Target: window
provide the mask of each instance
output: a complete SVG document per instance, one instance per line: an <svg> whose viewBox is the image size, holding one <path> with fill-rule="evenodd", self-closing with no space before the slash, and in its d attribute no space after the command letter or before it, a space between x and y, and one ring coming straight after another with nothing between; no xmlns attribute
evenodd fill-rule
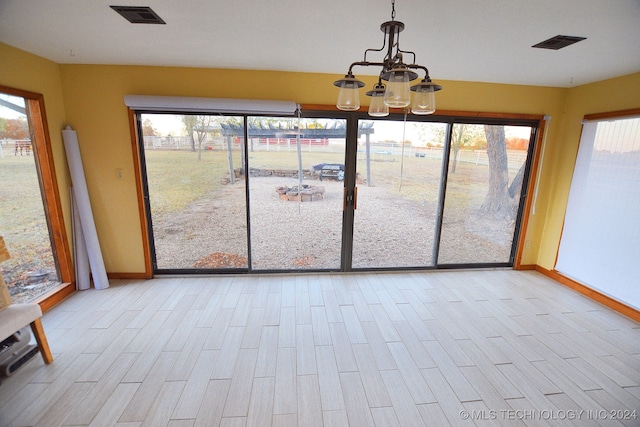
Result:
<svg viewBox="0 0 640 427"><path fill-rule="evenodd" d="M640 255L640 224L638 220L640 216L640 117L621 117L612 119L584 122L567 208L556 268L561 273L626 304L640 309L640 271L637 266Z"/></svg>
<svg viewBox="0 0 640 427"><path fill-rule="evenodd" d="M259 114L216 114L205 112L153 111L137 111L139 152L143 168L152 264L155 273L330 271L513 265L526 188L538 123L537 119L438 117L403 118L400 114L374 120L360 113L301 112L300 117Z"/></svg>
<svg viewBox="0 0 640 427"><path fill-rule="evenodd" d="M0 265L14 303L28 302L54 290L58 290L63 282L68 283L74 280L59 200L56 194L56 181L47 133L42 96L38 94L2 87L0 97L0 190L0 234L4 239L12 258Z"/></svg>

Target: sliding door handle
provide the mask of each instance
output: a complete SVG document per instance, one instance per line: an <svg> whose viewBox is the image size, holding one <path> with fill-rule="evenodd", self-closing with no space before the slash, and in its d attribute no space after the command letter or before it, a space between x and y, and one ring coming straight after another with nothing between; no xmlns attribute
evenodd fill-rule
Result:
<svg viewBox="0 0 640 427"><path fill-rule="evenodd" d="M353 194L353 209L356 210L357 208L357 197L358 187L354 187Z"/></svg>
<svg viewBox="0 0 640 427"><path fill-rule="evenodd" d="M350 193L345 187L343 190L343 211L345 211L349 202L352 202L354 211L357 207L357 187L354 187L353 191Z"/></svg>
<svg viewBox="0 0 640 427"><path fill-rule="evenodd" d="M347 189L345 186L343 189L343 211L346 211L347 201Z"/></svg>

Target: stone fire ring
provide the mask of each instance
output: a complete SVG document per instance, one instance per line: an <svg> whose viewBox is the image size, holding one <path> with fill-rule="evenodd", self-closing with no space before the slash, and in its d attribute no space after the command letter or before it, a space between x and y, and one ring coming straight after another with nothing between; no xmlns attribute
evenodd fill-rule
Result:
<svg viewBox="0 0 640 427"><path fill-rule="evenodd" d="M303 185L301 187L297 186L288 187L284 186L278 187L276 191L281 199L288 201L300 201L304 202L309 201L316 201L324 199L325 188L323 186Z"/></svg>

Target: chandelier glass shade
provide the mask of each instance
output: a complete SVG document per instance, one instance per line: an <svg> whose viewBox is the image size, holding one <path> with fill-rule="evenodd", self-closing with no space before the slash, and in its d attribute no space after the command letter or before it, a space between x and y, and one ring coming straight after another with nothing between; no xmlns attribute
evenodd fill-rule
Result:
<svg viewBox="0 0 640 427"><path fill-rule="evenodd" d="M411 110L413 114L420 115L425 115L435 113L435 91L439 90L440 87L429 82L423 81L409 89L414 92L414 97Z"/></svg>
<svg viewBox="0 0 640 427"><path fill-rule="evenodd" d="M399 34L404 28L404 23L395 20L395 0L392 0L392 20L383 23L380 28L385 35L383 48L377 49L365 49L364 60L352 63L345 77L333 83L339 88L338 100L336 105L339 110L354 111L360 109L359 91L365 84L354 76L353 68L357 66L375 66L380 68L378 83L366 95L371 97L369 108L369 115L379 117L389 115L389 108L405 108L411 105L411 112L418 115L431 114L435 111L435 92L441 90L441 86L431 82L428 69L415 63L415 52L401 50L399 46ZM381 62L367 61L367 54L371 52L386 52L386 56ZM412 87L410 82L419 78L419 74L413 70L424 72L424 78L417 84ZM403 54L412 56L413 60L410 64L403 63ZM411 91L414 91L413 104L411 100Z"/></svg>
<svg viewBox="0 0 640 427"><path fill-rule="evenodd" d="M383 117L389 115L389 106L385 102L385 98L384 98L386 89L384 85L380 82L374 86L373 90L366 93L366 95L371 97L368 113L370 116L377 117Z"/></svg>
<svg viewBox="0 0 640 427"><path fill-rule="evenodd" d="M354 111L360 109L359 90L365 84L357 79L350 73L340 80L339 79L340 84L335 85L339 87L339 91L337 103L338 108L345 111Z"/></svg>

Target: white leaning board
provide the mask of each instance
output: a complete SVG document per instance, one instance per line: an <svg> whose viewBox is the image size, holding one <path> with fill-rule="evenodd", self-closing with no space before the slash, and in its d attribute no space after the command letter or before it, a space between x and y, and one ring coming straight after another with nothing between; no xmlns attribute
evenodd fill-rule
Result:
<svg viewBox="0 0 640 427"><path fill-rule="evenodd" d="M74 199L77 205L78 214L86 248L95 288L100 289L108 288L109 284L100 247L91 206L76 132L69 125L62 131L68 166L72 181Z"/></svg>

